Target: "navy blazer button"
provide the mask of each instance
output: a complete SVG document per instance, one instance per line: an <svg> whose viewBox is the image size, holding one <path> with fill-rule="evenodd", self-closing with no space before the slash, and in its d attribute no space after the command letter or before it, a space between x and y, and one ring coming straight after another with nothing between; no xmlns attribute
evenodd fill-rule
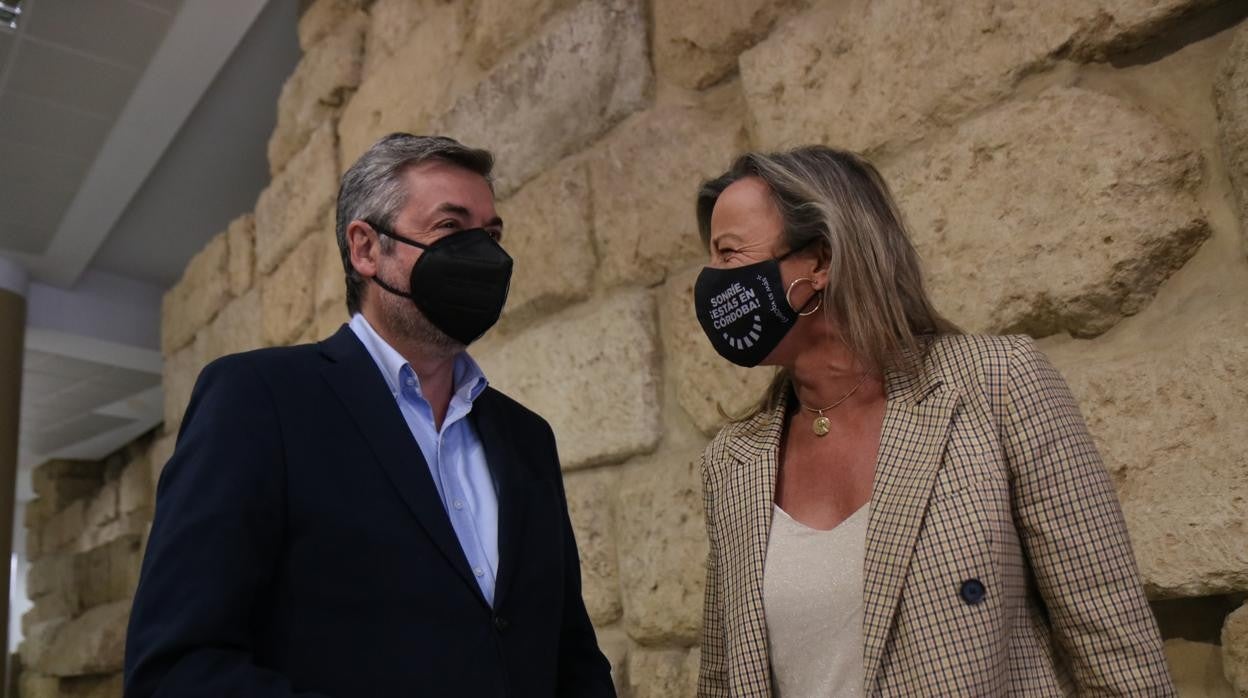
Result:
<svg viewBox="0 0 1248 698"><path fill-rule="evenodd" d="M980 580L976 579L968 579L962 583L959 593L963 601L971 606L980 603L986 597L986 588Z"/></svg>
<svg viewBox="0 0 1248 698"><path fill-rule="evenodd" d="M509 622L504 618L500 616L494 616L494 624L497 630L501 632L506 631L509 627Z"/></svg>

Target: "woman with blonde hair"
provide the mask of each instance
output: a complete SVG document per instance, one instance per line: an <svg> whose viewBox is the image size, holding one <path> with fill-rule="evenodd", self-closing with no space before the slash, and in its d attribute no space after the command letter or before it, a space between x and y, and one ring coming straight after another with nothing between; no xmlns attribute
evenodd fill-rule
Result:
<svg viewBox="0 0 1248 698"><path fill-rule="evenodd" d="M710 541L699 696L1059 696L1075 693L1166 697L1174 694L1155 621L1145 599L1118 500L1067 385L1027 336L966 336L936 312L924 289L919 261L887 186L871 164L852 153L814 146L776 154L748 153L698 191L696 218L711 259L694 286L698 320L719 354L742 366L778 366L777 378L755 414L726 426L705 450L703 480Z"/></svg>

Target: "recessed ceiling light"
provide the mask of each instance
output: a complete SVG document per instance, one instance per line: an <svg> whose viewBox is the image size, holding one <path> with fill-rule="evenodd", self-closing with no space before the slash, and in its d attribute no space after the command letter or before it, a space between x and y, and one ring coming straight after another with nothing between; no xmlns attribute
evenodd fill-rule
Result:
<svg viewBox="0 0 1248 698"><path fill-rule="evenodd" d="M21 10L19 6L20 0L12 0L9 2L0 1L0 27L6 27L9 29L16 29L18 20L21 14Z"/></svg>

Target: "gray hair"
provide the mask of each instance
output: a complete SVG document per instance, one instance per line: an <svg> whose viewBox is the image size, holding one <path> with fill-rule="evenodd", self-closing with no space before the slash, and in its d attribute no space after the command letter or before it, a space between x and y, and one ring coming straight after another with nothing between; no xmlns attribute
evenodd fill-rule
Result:
<svg viewBox="0 0 1248 698"><path fill-rule="evenodd" d="M346 231L350 223L357 220L372 221L392 229L396 216L406 204L408 192L403 176L408 168L432 160L443 160L460 166L479 174L492 184L493 155L487 150L470 148L451 138L440 136L419 136L406 133L392 133L371 146L343 175L338 194L336 212L336 235L346 278L346 301L348 312L353 314L359 311L361 297L366 281L352 266ZM393 248L394 240L381 238L382 253L387 253Z"/></svg>

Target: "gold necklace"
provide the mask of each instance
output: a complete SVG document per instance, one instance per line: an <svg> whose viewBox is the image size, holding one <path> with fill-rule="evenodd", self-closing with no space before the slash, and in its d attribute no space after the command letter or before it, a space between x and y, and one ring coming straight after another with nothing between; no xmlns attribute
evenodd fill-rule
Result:
<svg viewBox="0 0 1248 698"><path fill-rule="evenodd" d="M830 429L830 420L823 413L840 405L859 390L868 376L868 371L864 373L857 383L846 393L830 405L822 409L810 408L803 404L798 400L799 405L805 410L818 414L812 425L812 431L818 437L822 437L829 433Z"/></svg>

